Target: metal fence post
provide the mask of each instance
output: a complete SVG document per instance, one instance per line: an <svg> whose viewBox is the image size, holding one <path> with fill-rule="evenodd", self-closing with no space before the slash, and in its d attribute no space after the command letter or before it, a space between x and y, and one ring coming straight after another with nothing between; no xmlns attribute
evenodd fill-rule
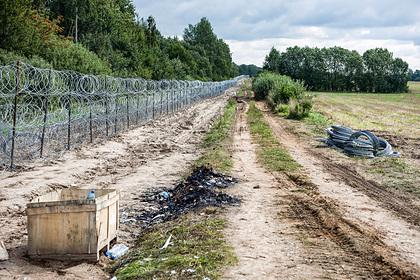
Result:
<svg viewBox="0 0 420 280"><path fill-rule="evenodd" d="M153 89L152 98L153 98L152 103L152 119L156 118L155 117L155 92Z"/></svg>
<svg viewBox="0 0 420 280"><path fill-rule="evenodd" d="M19 93L19 89L20 77L19 79L20 73L20 61L16 61L15 81L16 85L15 88L15 92L13 108L13 119L12 136L12 140L10 158L10 169L13 169L14 163L14 155L15 143L16 131L17 113L18 97Z"/></svg>
<svg viewBox="0 0 420 280"><path fill-rule="evenodd" d="M146 94L145 109L145 120L147 121L149 119L148 108L148 97L147 88L146 90Z"/></svg>
<svg viewBox="0 0 420 280"><path fill-rule="evenodd" d="M68 110L68 119L67 136L67 150L70 150L71 140L71 96L69 92L68 99L68 104L67 102Z"/></svg>
<svg viewBox="0 0 420 280"><path fill-rule="evenodd" d="M140 104L139 98L140 100L139 96L139 92L136 92L136 125L138 125L139 119L139 102Z"/></svg>
<svg viewBox="0 0 420 280"><path fill-rule="evenodd" d="M126 109L127 117L126 115L127 119L127 129L129 129L130 125L129 110L129 93L127 93L126 98Z"/></svg>
<svg viewBox="0 0 420 280"><path fill-rule="evenodd" d="M115 96L115 109L114 124L114 134L118 133L117 132L117 124L118 108L118 92Z"/></svg>
<svg viewBox="0 0 420 280"><path fill-rule="evenodd" d="M104 90L103 92L105 96L105 115L106 135L108 138L109 134L109 117L108 100L107 83L107 78L105 75L104 80Z"/></svg>
<svg viewBox="0 0 420 280"><path fill-rule="evenodd" d="M89 99L89 127L90 139L90 143L93 143L93 136L92 119L92 101L93 100Z"/></svg>
<svg viewBox="0 0 420 280"><path fill-rule="evenodd" d="M47 120L48 110L48 95L50 94L51 88L51 69L49 70L48 81L48 88L44 95L44 110L43 125L41 137L40 158L41 157L42 159L43 155L44 146L45 136L46 124Z"/></svg>
<svg viewBox="0 0 420 280"><path fill-rule="evenodd" d="M160 116L162 115L163 111L163 93L164 92L160 91ZM162 85L159 85L159 89L161 86Z"/></svg>

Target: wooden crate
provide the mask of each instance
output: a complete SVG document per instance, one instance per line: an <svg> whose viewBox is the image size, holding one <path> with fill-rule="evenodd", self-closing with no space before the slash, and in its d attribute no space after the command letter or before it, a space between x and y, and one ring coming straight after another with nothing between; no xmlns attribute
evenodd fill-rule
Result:
<svg viewBox="0 0 420 280"><path fill-rule="evenodd" d="M119 195L116 190L108 189L96 190L96 198L93 200L87 200L87 195L90 190L71 189L52 192L34 199L31 203L27 204L28 253L31 258L70 260L85 260L98 261L101 250L105 249L109 249L110 243L116 239L119 226Z"/></svg>

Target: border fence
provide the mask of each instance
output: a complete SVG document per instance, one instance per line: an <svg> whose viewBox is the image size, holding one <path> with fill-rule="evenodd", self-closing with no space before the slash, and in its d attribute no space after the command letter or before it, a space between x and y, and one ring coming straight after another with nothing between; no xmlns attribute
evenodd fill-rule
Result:
<svg viewBox="0 0 420 280"><path fill-rule="evenodd" d="M69 150L88 142L92 143L96 139L109 137L152 119L169 114L190 106L198 101L220 95L227 89L236 85L241 76L234 79L220 82L183 81L179 80L164 80L156 81L137 78L122 78L107 76L86 75L71 71L58 71L50 69L41 69L19 62L0 67L0 166L13 168L15 164L28 160L56 155L65 150Z"/></svg>

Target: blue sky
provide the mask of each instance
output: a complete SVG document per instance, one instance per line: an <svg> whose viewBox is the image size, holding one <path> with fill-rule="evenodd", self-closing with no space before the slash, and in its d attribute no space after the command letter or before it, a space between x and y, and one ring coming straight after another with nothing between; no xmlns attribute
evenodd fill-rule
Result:
<svg viewBox="0 0 420 280"><path fill-rule="evenodd" d="M362 52L369 48L380 47L385 47L408 62L411 68L420 69L420 1L410 0L391 1L387 0L354 0L350 1L334 0L255 0L251 1L245 0L181 0L177 1L165 0L134 0L138 16L146 18L151 14L155 17L159 30L166 36L182 36L183 31L188 24L195 24L203 17L207 17L212 23L215 33L226 41L230 46L234 61L239 64L246 63L261 65L265 56L273 45L280 50L294 45L305 46L340 46Z"/></svg>

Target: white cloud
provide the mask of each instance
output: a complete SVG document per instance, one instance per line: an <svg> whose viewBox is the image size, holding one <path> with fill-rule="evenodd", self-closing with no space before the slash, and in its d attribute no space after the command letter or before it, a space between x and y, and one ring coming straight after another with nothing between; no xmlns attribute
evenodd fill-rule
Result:
<svg viewBox="0 0 420 280"><path fill-rule="evenodd" d="M260 65L272 46L276 44L281 50L288 46L299 45L317 46L319 47L336 45L357 50L362 52L368 47L386 47L408 62L412 68L420 68L419 58L420 32L420 0L354 0L350 1L340 0L238 0L161 0L157 1L143 0L134 0L138 12L141 17L154 16L163 35L172 36L181 34L188 24L194 24L199 21L201 17L207 17L211 22L217 35L229 42L236 63L247 63L252 62Z"/></svg>

